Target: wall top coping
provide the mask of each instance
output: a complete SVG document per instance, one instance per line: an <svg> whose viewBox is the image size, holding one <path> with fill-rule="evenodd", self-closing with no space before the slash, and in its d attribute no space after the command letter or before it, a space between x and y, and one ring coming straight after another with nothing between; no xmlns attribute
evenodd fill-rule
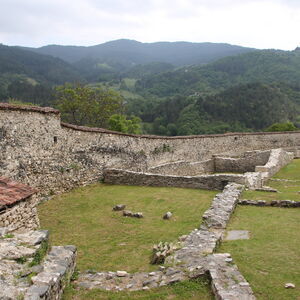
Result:
<svg viewBox="0 0 300 300"><path fill-rule="evenodd" d="M18 105L6 103L0 103L0 110L20 111L34 112L46 114L60 114L60 111L52 108L50 107L29 106L23 105Z"/></svg>
<svg viewBox="0 0 300 300"><path fill-rule="evenodd" d="M3 206L11 205L28 198L37 192L37 190L26 185L13 181L8 178L4 177L0 177L0 208Z"/></svg>
<svg viewBox="0 0 300 300"><path fill-rule="evenodd" d="M220 137L233 136L241 136L262 135L291 134L295 133L299 134L300 132L300 131L273 132L233 132L221 134L200 135L180 136L164 136L148 135L144 135L128 134L109 130L101 128L100 128L81 126L61 122L61 126L67 128L72 129L78 131L87 132L104 133L117 135L122 136L126 136L138 138L157 139L185 139L208 138Z"/></svg>
<svg viewBox="0 0 300 300"><path fill-rule="evenodd" d="M241 136L262 135L295 134L299 134L300 131L275 132L233 132L221 134L201 135L179 136L165 136L147 135L143 135L129 134L108 130L109 129L91 127L81 126L61 122L61 126L67 128L72 129L78 131L87 132L102 133L139 138L154 139L167 139L171 140L176 139L185 139L208 138L220 137L235 136ZM34 112L46 114L54 114L59 115L61 111L49 107L27 106L21 105L17 105L5 103L0 103L0 110L15 111Z"/></svg>

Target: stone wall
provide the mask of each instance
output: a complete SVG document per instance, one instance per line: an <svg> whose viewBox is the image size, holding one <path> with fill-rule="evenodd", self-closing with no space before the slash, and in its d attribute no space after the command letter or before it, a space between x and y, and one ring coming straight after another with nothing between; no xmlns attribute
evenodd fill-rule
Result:
<svg viewBox="0 0 300 300"><path fill-rule="evenodd" d="M254 172L257 165L263 165L267 163L270 155L270 150L261 151L257 150L258 151L248 151L244 153L237 157L230 157L213 155L212 159L204 160L206 161L195 162L179 161L168 163L153 167L150 167L147 172L155 174L171 175L184 176L194 176L204 174L223 172L232 172L237 173Z"/></svg>
<svg viewBox="0 0 300 300"><path fill-rule="evenodd" d="M0 212L0 227L6 227L9 232L14 231L22 231L26 229L35 229L39 227L39 220L37 212L36 203L37 201L36 196L31 196L30 198L16 203L14 205L3 208Z"/></svg>
<svg viewBox="0 0 300 300"><path fill-rule="evenodd" d="M150 168L177 161L199 162L212 159L213 155L221 156L226 155L238 155L251 150L264 150L281 147L298 148L300 144L300 132L276 133L233 133L222 135L175 137L140 136L116 133L102 129L80 127L61 123L59 112L49 108L24 108L0 103L0 147L1 151L0 164L0 176L6 176L40 189L40 194L46 195L65 191L74 187L94 182L101 179L105 168L118 168L136 171L144 171Z"/></svg>
<svg viewBox="0 0 300 300"><path fill-rule="evenodd" d="M215 172L236 172L241 173L250 172L254 172L256 166L266 164L268 160L270 155L270 151L247 151L241 156L236 158L228 157L223 157L215 156L214 159Z"/></svg>
<svg viewBox="0 0 300 300"><path fill-rule="evenodd" d="M263 177L265 178L269 178L279 171L282 167L286 165L292 161L294 157L294 153L289 152L285 151L282 149L272 149L268 160L266 164L262 166L256 166L255 171L263 173Z"/></svg>
<svg viewBox="0 0 300 300"><path fill-rule="evenodd" d="M64 287L68 284L75 268L76 246L53 246L47 254L49 233L45 230L28 231L21 233L7 234L7 228L2 228L0 232L0 299L11 300L21 299L28 300L34 300L41 299L46 300L61 299Z"/></svg>
<svg viewBox="0 0 300 300"><path fill-rule="evenodd" d="M213 173L215 170L214 163L214 159L210 159L205 161L197 162L191 162L181 161L169 163L149 168L147 172L155 174L171 175L186 176L194 176L202 174L206 174Z"/></svg>
<svg viewBox="0 0 300 300"><path fill-rule="evenodd" d="M71 245L67 246L53 246L48 254L45 259L43 266L43 271L39 273L35 276L31 278L33 283L25 293L24 300L42 299L43 300L61 299L64 289L69 282L75 269L76 263L75 261L76 257L76 247Z"/></svg>
<svg viewBox="0 0 300 300"><path fill-rule="evenodd" d="M120 169L106 169L104 172L104 182L111 184L129 185L148 186L172 187L191 188L214 190L222 190L229 182L233 182L247 185L247 181L246 176L238 174L219 174L211 175L189 176L180 176L168 175L154 174L138 172L128 171Z"/></svg>

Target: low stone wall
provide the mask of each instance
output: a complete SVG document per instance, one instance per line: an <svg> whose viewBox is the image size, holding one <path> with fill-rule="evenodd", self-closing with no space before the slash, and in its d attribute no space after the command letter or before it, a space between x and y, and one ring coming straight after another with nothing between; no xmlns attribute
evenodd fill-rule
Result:
<svg viewBox="0 0 300 300"><path fill-rule="evenodd" d="M265 206L268 207L275 207L294 208L300 208L300 201L284 200L273 200L269 202L264 200L246 200L244 199L238 202L241 205L247 205L263 207Z"/></svg>
<svg viewBox="0 0 300 300"><path fill-rule="evenodd" d="M28 229L35 229L39 227L39 220L37 212L36 203L37 201L36 196L33 196L28 199L15 203L11 206L4 207L0 212L0 227L6 227L10 231L20 231Z"/></svg>
<svg viewBox="0 0 300 300"><path fill-rule="evenodd" d="M249 283L246 280L239 271L236 265L234 264L230 254L226 253L219 253L208 256L208 269L211 281L212 290L217 300L255 300L256 298L254 295Z"/></svg>
<svg viewBox="0 0 300 300"><path fill-rule="evenodd" d="M147 170L148 173L167 175L186 176L195 176L205 174L223 172L233 172L238 173L253 172L255 171L255 167L259 165L263 165L267 163L270 155L270 149L265 151L248 151L244 153L239 157L218 156L214 156L210 159L204 161L196 162L178 161L164 164L152 167Z"/></svg>
<svg viewBox="0 0 300 300"><path fill-rule="evenodd" d="M194 176L202 174L206 174L213 173L215 169L214 164L214 160L212 159L211 159L199 162L193 162L179 161L165 164L153 167L148 169L147 172L155 174L169 175L186 176Z"/></svg>
<svg viewBox="0 0 300 300"><path fill-rule="evenodd" d="M278 149L272 149L269 158L268 162L264 165L262 166L256 166L255 170L256 172L260 172L262 173L264 178L269 178L279 171L282 167L286 165L292 161L294 157L294 153L288 152L280 148Z"/></svg>
<svg viewBox="0 0 300 300"><path fill-rule="evenodd" d="M236 172L241 173L250 172L254 172L256 166L266 164L268 160L270 155L270 151L249 151L244 153L241 157L236 158L228 157L215 156L214 159L215 172Z"/></svg>
<svg viewBox="0 0 300 300"><path fill-rule="evenodd" d="M246 178L244 175L232 174L219 174L213 175L191 176L175 176L155 174L146 173L129 171L118 169L106 169L104 172L104 182L111 184L129 185L148 186L172 187L191 188L202 189L217 190L221 190L230 182L235 182L241 184L246 184Z"/></svg>
<svg viewBox="0 0 300 300"><path fill-rule="evenodd" d="M68 284L73 273L75 268L76 248L75 246L55 246L51 248L44 262L44 268L42 272L31 278L33 284L27 291L24 297L24 300L42 299L45 300L61 299L65 286Z"/></svg>
<svg viewBox="0 0 300 300"><path fill-rule="evenodd" d="M8 228L0 228L0 299L11 300L21 299L28 300L46 300L61 299L64 287L69 281L75 267L76 249L74 246L62 246L52 247L47 255L45 252L47 251L49 234L46 230L27 231L23 233L18 233L8 234Z"/></svg>

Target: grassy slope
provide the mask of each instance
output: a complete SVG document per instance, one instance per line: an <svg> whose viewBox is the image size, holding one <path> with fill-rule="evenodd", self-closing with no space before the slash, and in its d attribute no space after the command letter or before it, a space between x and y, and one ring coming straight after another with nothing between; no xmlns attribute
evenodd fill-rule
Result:
<svg viewBox="0 0 300 300"><path fill-rule="evenodd" d="M228 230L249 230L251 234L250 240L227 241L222 243L219 252L230 252L242 273L250 283L258 299L300 299L300 267L299 263L300 253L300 240L299 235L300 213L299 209L247 207L239 206L232 217ZM248 199L258 199L265 200L282 199L299 200L299 194L295 191L300 191L300 182L279 182L281 183L271 181L270 185L278 189L281 193L274 193L244 192L243 198ZM294 160L291 164L287 166L273 177L284 179L300 180L300 160ZM296 283L296 289L286 290L283 285L288 282Z"/></svg>
<svg viewBox="0 0 300 300"><path fill-rule="evenodd" d="M115 271L121 269L129 272L144 271L154 269L148 264L153 244L161 241L171 241L199 226L201 217L205 210L209 207L215 192L189 189L117 186L97 184L87 187L79 188L70 193L59 196L39 206L39 214L42 228L46 228L50 230L51 243L56 245L67 244L75 244L78 248L78 270L94 269ZM121 213L112 211L113 206L120 203L127 204L127 209L137 212L144 212L145 219L127 218L123 217ZM169 222L161 219L166 211L172 211L175 215Z"/></svg>

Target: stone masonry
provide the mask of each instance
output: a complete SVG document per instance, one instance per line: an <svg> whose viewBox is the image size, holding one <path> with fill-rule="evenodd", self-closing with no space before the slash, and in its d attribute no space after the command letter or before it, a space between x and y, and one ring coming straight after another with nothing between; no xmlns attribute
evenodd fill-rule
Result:
<svg viewBox="0 0 300 300"><path fill-rule="evenodd" d="M213 174L209 175L187 176L164 175L130 171L119 169L106 169L103 173L104 182L111 184L131 185L148 186L164 186L188 188L194 188L214 190L222 190L230 182L234 182L245 185L247 188L254 189L262 187L262 178L260 172L250 172L243 174Z"/></svg>
<svg viewBox="0 0 300 300"><path fill-rule="evenodd" d="M38 191L28 186L12 181L8 178L0 177L0 227L6 227L10 232L13 231L29 229L34 229L39 227L39 221L36 208L37 202L35 195L34 194Z"/></svg>
<svg viewBox="0 0 300 300"><path fill-rule="evenodd" d="M219 135L214 135L179 137L137 136L113 132L102 129L82 127L61 123L59 111L49 108L27 107L5 104L0 104L0 146L1 150L0 165L0 176L5 176L20 182L39 189L39 196L45 196L65 191L77 186L84 185L97 181L102 178L103 170L109 168L114 168L142 172L161 165L183 160L190 163L198 163L199 168L202 162L212 159L213 155L222 156L241 155L247 151L260 150L267 150L275 148L288 148L297 153L300 145L300 132L276 133L234 133Z"/></svg>
<svg viewBox="0 0 300 300"><path fill-rule="evenodd" d="M238 201L243 185L253 188L258 188L262 186L264 179L270 177L293 158L293 154L288 154L285 149L299 156L300 140L300 132L276 133L234 133L219 135L176 137L141 136L119 133L97 128L90 128L61 123L59 111L51 108L27 107L5 104L0 104L0 227L0 270L5 276L0 276L0 299L59 299L74 269L76 252L75 246L53 247L39 266L30 266L36 255L48 238L48 234L43 231L27 231L39 226L35 205L44 197L65 191L75 187L95 182L103 178L108 182L124 184L135 184L161 186L177 186L199 188L218 189L224 191L215 197L211 206L205 213L200 228L192 231L189 235L180 238L182 247L167 258L168 268L161 266L157 272L130 274L123 271L111 272L82 273L78 281L79 286L90 288L97 287L109 290L129 290L148 289L207 274L211 277L212 287L217 299L255 299L249 285L233 263L229 254L214 254L213 252L223 235L228 221ZM236 174L202 175L226 168L233 172L247 171L244 175ZM146 174L147 170L162 174ZM188 173L195 176L182 176ZM257 167L258 160L262 165Z"/></svg>
<svg viewBox="0 0 300 300"><path fill-rule="evenodd" d="M48 232L43 230L33 231L28 231L22 234L18 233L10 234L6 233L6 229L0 229L0 236L0 299L11 300L21 299L28 300L36 300L40 299L47 300L60 299L65 285L67 284L74 270L75 265L76 249L74 246L67 246L51 247L50 251L42 261L35 263L36 256L40 257L39 251L47 246L48 240Z"/></svg>

